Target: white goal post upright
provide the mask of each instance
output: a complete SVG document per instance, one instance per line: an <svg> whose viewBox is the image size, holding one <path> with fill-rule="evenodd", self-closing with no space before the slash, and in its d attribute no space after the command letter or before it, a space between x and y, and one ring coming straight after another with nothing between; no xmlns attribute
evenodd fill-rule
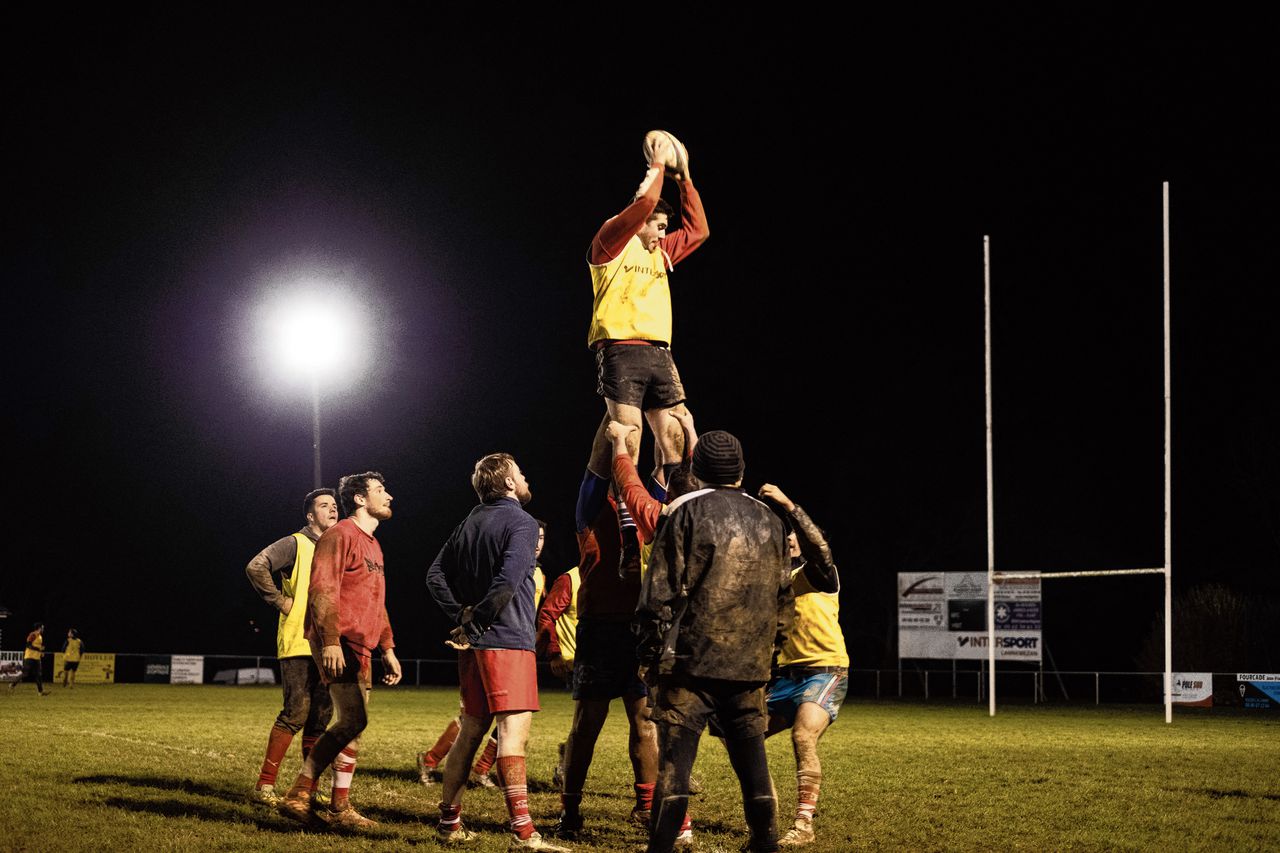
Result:
<svg viewBox="0 0 1280 853"><path fill-rule="evenodd" d="M989 716L996 714L996 653L994 615L995 584L1007 580L1034 578L1047 579L1149 574L1161 574L1164 578L1164 703L1166 723L1172 723L1172 591L1171 582L1172 560L1171 533L1171 360L1169 183L1163 182L1163 322L1164 416L1164 563L1162 568L1149 568L1053 572L996 572L995 566L993 471L990 291L990 236L984 236L985 379L988 555L987 618Z"/></svg>
<svg viewBox="0 0 1280 853"><path fill-rule="evenodd" d="M986 234L983 239L984 265L984 308L985 402L986 473L987 525L987 599L986 610L987 626L989 715L994 716L996 712L996 685L994 619L994 575L995 571L994 554L993 446L991 354L990 269L990 237Z"/></svg>
<svg viewBox="0 0 1280 853"><path fill-rule="evenodd" d="M1172 561L1171 532L1171 334L1170 311L1170 239L1169 184L1166 180L1162 185L1163 195L1163 290L1164 314L1163 333L1164 355L1164 462L1165 466L1164 489L1164 577L1165 596L1164 609L1165 672L1164 677L1166 723L1172 723L1172 592L1171 583Z"/></svg>

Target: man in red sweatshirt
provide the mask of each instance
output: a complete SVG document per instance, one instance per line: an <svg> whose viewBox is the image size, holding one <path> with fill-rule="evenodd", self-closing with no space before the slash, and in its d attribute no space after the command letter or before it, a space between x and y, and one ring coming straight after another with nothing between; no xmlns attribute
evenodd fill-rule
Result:
<svg viewBox="0 0 1280 853"><path fill-rule="evenodd" d="M363 829L377 824L359 814L349 803L349 794L360 736L367 724L367 705L372 679L372 651L380 648L385 672L382 683L393 685L401 680L401 668L394 651L393 635L385 607L385 576L382 549L373 535L380 522L391 518L391 499L381 473L371 471L341 478L338 495L347 517L324 532L316 544L310 579L305 633L339 719L315 743L295 783L278 807L284 815L306 822L314 816L334 826ZM332 801L327 808L313 810L311 798L315 778L332 763L333 767Z"/></svg>

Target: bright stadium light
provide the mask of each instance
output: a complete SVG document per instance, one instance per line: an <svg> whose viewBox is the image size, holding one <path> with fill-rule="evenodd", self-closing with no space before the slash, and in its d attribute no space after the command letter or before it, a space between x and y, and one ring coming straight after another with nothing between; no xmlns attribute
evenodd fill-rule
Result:
<svg viewBox="0 0 1280 853"><path fill-rule="evenodd" d="M367 338L366 306L349 284L339 278L321 275L299 275L265 290L254 311L253 336L257 357L275 378L291 386L304 382L310 386L312 403L313 459L314 488L323 486L321 460L321 391L331 392L354 381L361 373L366 354L358 344Z"/></svg>

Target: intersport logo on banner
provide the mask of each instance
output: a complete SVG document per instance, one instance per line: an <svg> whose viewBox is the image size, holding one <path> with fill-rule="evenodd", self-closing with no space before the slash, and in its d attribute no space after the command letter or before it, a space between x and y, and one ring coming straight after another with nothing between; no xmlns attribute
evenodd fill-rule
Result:
<svg viewBox="0 0 1280 853"><path fill-rule="evenodd" d="M1023 649L1034 650L1038 648L1039 637L1018 637L996 636L995 641L995 647L1001 649ZM963 635L955 637L959 647L982 648L988 648L988 635Z"/></svg>

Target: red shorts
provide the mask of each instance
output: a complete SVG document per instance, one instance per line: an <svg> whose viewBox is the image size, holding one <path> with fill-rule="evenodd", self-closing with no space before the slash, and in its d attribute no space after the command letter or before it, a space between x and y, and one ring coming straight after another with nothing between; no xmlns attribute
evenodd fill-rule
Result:
<svg viewBox="0 0 1280 853"><path fill-rule="evenodd" d="M501 713L540 710L537 687L535 654L531 651L499 649L493 650L468 649L459 652L458 664L463 711L469 716L480 717Z"/></svg>

